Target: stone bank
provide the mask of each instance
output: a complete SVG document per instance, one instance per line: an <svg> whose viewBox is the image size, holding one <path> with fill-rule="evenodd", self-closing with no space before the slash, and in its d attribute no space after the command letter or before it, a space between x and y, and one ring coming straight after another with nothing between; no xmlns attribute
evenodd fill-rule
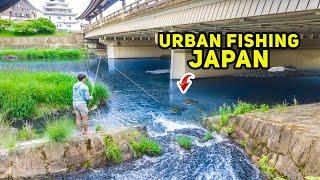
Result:
<svg viewBox="0 0 320 180"><path fill-rule="evenodd" d="M258 112L232 117L230 121L236 125L235 131L231 136L232 139L243 146L248 154L255 163L261 156L268 156L271 164L277 169L277 171L292 180L299 179L297 180L303 179L308 176L320 176L320 103L316 104L312 104L288 107L282 110L278 110L274 109L264 113ZM208 125L209 121L205 123Z"/></svg>
<svg viewBox="0 0 320 180"><path fill-rule="evenodd" d="M110 136L118 143L121 150L124 161L129 161L134 159L134 153L130 148L128 140L126 138L132 130L138 131L142 134L146 133L145 127L136 127L134 128L118 128L117 130L106 133L95 134L86 136L75 137L68 141L63 143L52 143L45 140L37 140L19 144L15 151L10 152L0 148L0 179L5 179L9 178L18 179L39 177L75 171L86 168L102 168L112 163L105 157L105 150L104 137Z"/></svg>

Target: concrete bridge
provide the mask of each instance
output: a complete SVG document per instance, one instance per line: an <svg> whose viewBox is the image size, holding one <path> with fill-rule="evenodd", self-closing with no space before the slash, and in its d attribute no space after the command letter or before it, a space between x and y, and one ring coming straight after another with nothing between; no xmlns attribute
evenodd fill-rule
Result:
<svg viewBox="0 0 320 180"><path fill-rule="evenodd" d="M190 51L186 50L164 50L157 47L156 42L157 33L162 31L179 32L234 32L298 32L302 39L302 46L297 50L273 50L271 53L271 66L292 65L298 68L320 68L320 45L319 41L320 33L320 0L138 0L132 4L126 5L124 0L121 9L104 17L101 15L107 3L116 2L107 0L92 0L88 8L79 18L90 20L96 17L96 21L91 23L83 29L85 37L88 41L93 40L97 40L101 43L107 45L107 50L108 58L126 58L159 57L165 55L171 55L171 78L176 79L186 72L192 72L198 77L213 77L234 74L242 70L190 70L186 65L185 61L192 58Z"/></svg>

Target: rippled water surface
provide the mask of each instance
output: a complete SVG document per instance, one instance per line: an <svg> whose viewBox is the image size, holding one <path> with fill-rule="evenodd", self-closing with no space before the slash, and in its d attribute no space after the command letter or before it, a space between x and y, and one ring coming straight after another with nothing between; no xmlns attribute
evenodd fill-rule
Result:
<svg viewBox="0 0 320 180"><path fill-rule="evenodd" d="M76 174L72 174L58 178L77 179L208 179L262 179L261 174L249 160L246 154L236 145L218 135L214 134L214 139L205 143L200 142L206 130L201 127L201 118L205 115L209 114L224 103L231 104L239 99L244 101L274 104L284 102L291 102L294 97L301 103L320 102L320 76L260 79L234 77L203 79L194 81L192 86L187 95L182 95L176 86L176 82L169 80L170 61L158 59L132 59L130 60L116 60L102 61L99 73L98 80L108 85L112 93L108 106L95 112L91 117L91 125L102 124L108 129L120 126L146 125L151 137L161 143L163 150L163 154L157 158L144 157L136 161L99 170ZM0 63L0 67L23 68L34 70L59 71L75 74L85 72L93 79L99 61L95 60L76 62L28 62ZM181 150L175 142L175 138L180 135L186 135L193 138L194 144L190 152Z"/></svg>

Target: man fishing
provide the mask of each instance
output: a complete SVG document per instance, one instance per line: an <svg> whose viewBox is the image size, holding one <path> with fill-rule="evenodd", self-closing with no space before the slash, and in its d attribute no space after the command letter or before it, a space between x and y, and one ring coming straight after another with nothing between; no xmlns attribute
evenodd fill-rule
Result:
<svg viewBox="0 0 320 180"><path fill-rule="evenodd" d="M77 77L79 82L75 83L73 87L73 106L76 116L76 123L77 127L83 135L86 135L88 132L88 121L89 117L88 114L89 110L87 106L87 103L94 98L91 96L90 95L88 86L85 83L87 79L87 78L85 74L79 74Z"/></svg>

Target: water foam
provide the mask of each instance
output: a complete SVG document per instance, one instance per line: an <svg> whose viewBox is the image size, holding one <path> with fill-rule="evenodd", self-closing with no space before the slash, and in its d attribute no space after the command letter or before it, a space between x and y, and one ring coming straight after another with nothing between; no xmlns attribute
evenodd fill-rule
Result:
<svg viewBox="0 0 320 180"><path fill-rule="evenodd" d="M149 71L150 70L146 71L146 73L151 74L166 74L170 73L170 69L157 69L159 70L155 70Z"/></svg>

